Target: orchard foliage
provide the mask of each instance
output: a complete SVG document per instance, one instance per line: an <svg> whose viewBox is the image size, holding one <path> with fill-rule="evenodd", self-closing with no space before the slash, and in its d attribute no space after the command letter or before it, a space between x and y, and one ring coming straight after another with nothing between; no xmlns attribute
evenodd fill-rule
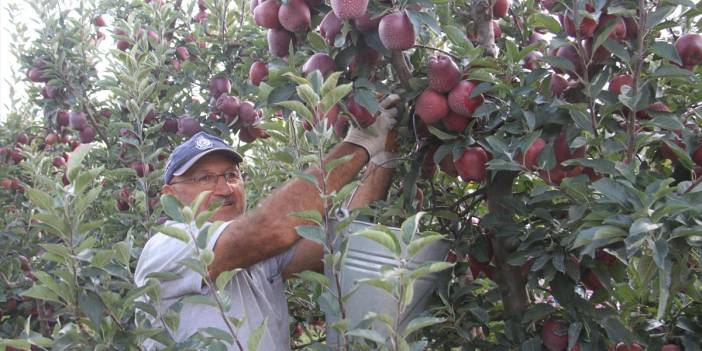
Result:
<svg viewBox="0 0 702 351"><path fill-rule="evenodd" d="M9 5L14 33L12 48L22 65L15 70L11 109L0 132L0 204L2 212L0 344L16 348L132 349L152 335L175 347L196 349L232 340L211 330L176 346L165 331L138 322L136 311L154 313L139 297L154 293L152 285L136 288L132 276L141 248L167 214L178 213L171 203L159 204L160 175L171 147L201 129L218 134L246 154L245 170L249 203L254 205L292 175L318 162L320 144L311 135L343 136L350 123L369 126L384 94L399 93L403 100L398 126L399 167L388 199L360 212L386 225L399 225L423 209L423 228L455 240L448 260L455 261L450 282L438 288L436 299L424 317L433 322L404 340L428 348L555 350L700 349L702 310L700 254L702 245L702 144L701 119L702 7L690 0L538 0L412 0L330 1L308 0L92 1L43 0L27 2L28 12ZM293 280L289 284L293 346L323 349L323 316L316 302L323 290L307 281ZM386 347L369 331L348 334L368 349ZM321 93L330 78L342 90ZM36 30L27 30L28 16L40 23ZM177 312L162 317L169 323L177 323Z"/></svg>

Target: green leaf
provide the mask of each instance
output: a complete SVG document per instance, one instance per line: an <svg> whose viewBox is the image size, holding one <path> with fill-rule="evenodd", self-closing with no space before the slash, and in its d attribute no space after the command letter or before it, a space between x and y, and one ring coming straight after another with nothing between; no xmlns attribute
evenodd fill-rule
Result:
<svg viewBox="0 0 702 351"><path fill-rule="evenodd" d="M307 41L313 49L317 52L323 52L327 50L327 47L324 39L320 34L315 31L309 31L307 35Z"/></svg>
<svg viewBox="0 0 702 351"><path fill-rule="evenodd" d="M580 230L578 233L574 243L573 244L573 248L576 248L587 245L594 241L598 240L616 238L622 238L626 237L626 232L622 229L618 227L610 225L603 225Z"/></svg>
<svg viewBox="0 0 702 351"><path fill-rule="evenodd" d="M200 260L206 265L204 266L208 266L213 262L214 258L214 253L212 250L208 249L204 249L200 251Z"/></svg>
<svg viewBox="0 0 702 351"><path fill-rule="evenodd" d="M302 211L292 212L288 214L290 216L300 218L306 220L312 221L320 225L322 221L322 217L318 210L308 210L306 211Z"/></svg>
<svg viewBox="0 0 702 351"><path fill-rule="evenodd" d="M416 280L428 275L434 273L448 269L454 266L454 263L444 262L426 262L418 267L409 274L409 276L412 280Z"/></svg>
<svg viewBox="0 0 702 351"><path fill-rule="evenodd" d="M291 72L287 72L282 75L282 76L287 78L298 85L310 85L311 83L305 78L297 75Z"/></svg>
<svg viewBox="0 0 702 351"><path fill-rule="evenodd" d="M645 233L650 232L656 230L662 226L662 224L658 223L653 224L649 218L640 218L635 221L631 226L629 230L629 236L633 236L637 235L641 233Z"/></svg>
<svg viewBox="0 0 702 351"><path fill-rule="evenodd" d="M394 286L392 282L384 279L370 278L362 278L355 281L359 284L365 284L383 290L389 294L393 295Z"/></svg>
<svg viewBox="0 0 702 351"><path fill-rule="evenodd" d="M445 33L450 41L456 45L460 47L468 48L472 49L473 47L472 43L468 40L465 34L459 27L452 25L447 25L442 27L443 32Z"/></svg>
<svg viewBox="0 0 702 351"><path fill-rule="evenodd" d="M562 57L554 56L545 56L544 55L543 60L544 61L550 65L555 68L558 68L565 71L572 72L576 69L572 62Z"/></svg>
<svg viewBox="0 0 702 351"><path fill-rule="evenodd" d="M220 273L217 278L215 284L218 290L222 291L231 280L234 277L242 270L241 268L237 268L232 270L231 270Z"/></svg>
<svg viewBox="0 0 702 351"><path fill-rule="evenodd" d="M556 310L555 307L545 303L538 303L528 308L528 309L524 314L522 318L522 324L527 324L542 319L547 316L551 314Z"/></svg>
<svg viewBox="0 0 702 351"><path fill-rule="evenodd" d="M36 206L42 209L47 210L53 210L54 206L54 202L50 195L47 192L38 190L33 188L29 188L26 193L30 201Z"/></svg>
<svg viewBox="0 0 702 351"><path fill-rule="evenodd" d="M314 118L312 112L303 104L299 101L291 100L280 102L275 105L278 105L293 111L299 116L303 118L310 123L314 123Z"/></svg>
<svg viewBox="0 0 702 351"><path fill-rule="evenodd" d="M392 234L384 231L372 229L365 229L355 233L351 236L359 236L364 237L373 241L379 244L384 247L397 257L399 257L400 253L400 246L398 242L396 237Z"/></svg>
<svg viewBox="0 0 702 351"><path fill-rule="evenodd" d="M348 83L334 87L328 93L324 94L322 101L322 109L327 112L342 99L352 91L353 87L352 83Z"/></svg>
<svg viewBox="0 0 702 351"><path fill-rule="evenodd" d="M695 73L689 70L666 64L663 64L656 69L651 76L659 78L664 77L691 77L695 75Z"/></svg>
<svg viewBox="0 0 702 351"><path fill-rule="evenodd" d="M443 235L436 233L438 234L433 234L421 237L411 241L407 249L410 256L413 257L423 249L429 245L435 242L443 239L444 237Z"/></svg>
<svg viewBox="0 0 702 351"><path fill-rule="evenodd" d="M421 211L406 219L401 225L402 240L406 245L411 243L415 235L419 229L421 219L424 215L426 213Z"/></svg>
<svg viewBox="0 0 702 351"><path fill-rule="evenodd" d="M385 338L375 330L361 329L354 329L346 333L347 336L358 337L372 341L379 345L385 344Z"/></svg>
<svg viewBox="0 0 702 351"><path fill-rule="evenodd" d="M328 288L330 285L330 281L328 277L322 274L312 271L307 270L298 273L295 275L301 279L318 284L323 287Z"/></svg>
<svg viewBox="0 0 702 351"><path fill-rule="evenodd" d="M320 94L324 97L336 87L337 87L338 81L340 77L343 72L337 71L330 74L329 75L325 80L320 91Z"/></svg>
<svg viewBox="0 0 702 351"><path fill-rule="evenodd" d="M160 201L163 209L166 214L173 220L182 223L186 221L179 209L183 206L176 197L170 194L165 194L160 197Z"/></svg>
<svg viewBox="0 0 702 351"><path fill-rule="evenodd" d="M552 33L556 33L560 32L561 28L560 24L553 16L543 13L539 12L535 12L528 17L527 22L531 28L545 27L548 31Z"/></svg>
<svg viewBox="0 0 702 351"><path fill-rule="evenodd" d="M307 239L324 245L326 237L322 229L319 225L302 225L295 227L297 234Z"/></svg>
<svg viewBox="0 0 702 351"><path fill-rule="evenodd" d="M268 317L266 317L259 326L254 329L249 335L247 342L247 346L248 350L255 351L259 350L260 344L263 337L267 329L267 325Z"/></svg>
<svg viewBox="0 0 702 351"><path fill-rule="evenodd" d="M320 98L310 85L299 85L296 89L298 95L302 100L306 102L308 106L316 106L320 103Z"/></svg>
<svg viewBox="0 0 702 351"><path fill-rule="evenodd" d="M60 303L62 302L58 299L58 295L53 292L46 287L41 285L36 285L36 284L28 289L20 293L21 296L25 296L41 300L50 301Z"/></svg>
<svg viewBox="0 0 702 351"><path fill-rule="evenodd" d="M417 317L410 321L404 329L403 332L404 337L408 337L414 332L423 328L431 326L436 324L445 322L446 320L444 318L432 317Z"/></svg>
<svg viewBox="0 0 702 351"><path fill-rule="evenodd" d="M78 303L82 311L88 316L92 323L99 327L102 317L102 312L105 306L99 296L94 292L88 290L81 292L78 296Z"/></svg>
<svg viewBox="0 0 702 351"><path fill-rule="evenodd" d="M649 50L655 54L675 63L682 66L682 62L677 52L677 51L671 43L661 41L657 41L650 45Z"/></svg>
<svg viewBox="0 0 702 351"><path fill-rule="evenodd" d="M647 14L645 26L646 30L650 30L651 29L662 22L667 18L674 12L677 6L669 6L661 5L656 8L654 12Z"/></svg>
<svg viewBox="0 0 702 351"><path fill-rule="evenodd" d="M191 239L189 234L185 230L178 228L174 226L165 225L161 225L156 227L157 231L164 234L177 239L185 243L189 243Z"/></svg>
<svg viewBox="0 0 702 351"><path fill-rule="evenodd" d="M77 176L81 168L82 161L92 148L92 144L80 144L70 155L68 162L66 164L66 173L67 177L72 184Z"/></svg>

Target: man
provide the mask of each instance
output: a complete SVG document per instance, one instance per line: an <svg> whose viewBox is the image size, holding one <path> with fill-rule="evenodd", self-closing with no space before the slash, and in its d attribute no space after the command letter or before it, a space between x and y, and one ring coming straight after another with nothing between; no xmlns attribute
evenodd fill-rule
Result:
<svg viewBox="0 0 702 351"><path fill-rule="evenodd" d="M164 182L162 193L175 195L183 204L190 204L202 191L210 191L199 211L214 203L222 204L210 221L227 221L210 238L206 248L214 250L214 259L208 268L209 275L214 281L220 273L237 268L246 268L235 276L225 289L232 303L226 315L245 321L235 332L238 342L245 350L248 337L253 330L265 321L266 329L259 350L273 351L289 349L288 313L283 278L307 269L322 270L323 247L297 235L295 227L309 223L299 218L286 215L292 212L311 210L323 211L322 199L313 184L301 179L291 179L253 210L245 214L245 191L239 168L243 158L219 138L200 132L177 147L170 156L163 177ZM327 192L336 191L351 181L370 159L377 164L368 167L373 172L359 189L350 206L359 207L385 196L393 170L377 166L387 163L392 156L385 151L386 138L395 121L396 109L391 107L400 101L398 95L392 95L381 102L381 109L375 123L366 130L351 127L344 141L336 146L324 157L323 164L350 155L350 160L334 168L326 179ZM213 292L204 285L200 275L180 263L184 259L195 256L195 244L183 242L159 232L151 238L144 247L135 272L135 280L138 286L145 285L149 273L168 272L177 274L180 278L159 282L161 304L155 307L160 316L183 297L194 295L209 295ZM180 312L180 322L176 330L167 330L176 341L182 341L204 328L215 328L225 331L230 330L217 308L204 304L185 303ZM321 172L316 168L310 168L304 173L320 178ZM149 348L158 344L149 339L145 346ZM230 350L240 350L236 344L228 346ZM161 326L160 318L154 318L152 322ZM179 225L170 221L167 225Z"/></svg>

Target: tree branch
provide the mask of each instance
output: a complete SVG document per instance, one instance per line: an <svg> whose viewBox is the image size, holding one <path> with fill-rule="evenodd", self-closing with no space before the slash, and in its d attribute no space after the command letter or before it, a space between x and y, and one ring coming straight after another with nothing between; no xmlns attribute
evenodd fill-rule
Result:
<svg viewBox="0 0 702 351"><path fill-rule="evenodd" d="M485 56L494 57L497 55L497 49L495 42L494 33L492 29L492 4L490 0L471 0L471 16L475 22L475 26L478 36L478 46L484 49Z"/></svg>
<svg viewBox="0 0 702 351"><path fill-rule="evenodd" d="M411 70L407 62L403 52L398 50L393 50L391 58L392 65L396 71L397 77L401 83L405 88L410 88L409 82L412 76Z"/></svg>

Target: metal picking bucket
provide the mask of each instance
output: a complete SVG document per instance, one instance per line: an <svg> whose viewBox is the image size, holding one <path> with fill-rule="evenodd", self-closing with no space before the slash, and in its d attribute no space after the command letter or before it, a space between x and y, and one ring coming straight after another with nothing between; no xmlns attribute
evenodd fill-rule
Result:
<svg viewBox="0 0 702 351"><path fill-rule="evenodd" d="M350 291L358 280L362 278L381 278L380 268L385 265L398 266L398 262L384 247L369 239L359 236L352 236L349 242L348 254L340 272L342 290L344 294ZM368 312L374 312L380 314L388 314L394 318L397 310L397 304L394 298L385 291L362 283L345 304L349 330L353 329L361 322ZM448 270L426 276L414 282L414 296L411 303L400 317L401 325L405 325L422 312L427 301L440 283L448 278ZM431 244L418 253L410 264L410 270L428 261L444 261L451 244L448 240L441 240ZM337 321L338 317L327 314L327 345L336 350L343 342L343 338L328 326ZM372 226L375 224L358 220L351 223L340 235L346 236ZM382 323L376 323L372 328L383 336L388 337L388 332ZM400 228L390 227L399 240L401 233ZM325 268L325 274L332 280L330 269Z"/></svg>

